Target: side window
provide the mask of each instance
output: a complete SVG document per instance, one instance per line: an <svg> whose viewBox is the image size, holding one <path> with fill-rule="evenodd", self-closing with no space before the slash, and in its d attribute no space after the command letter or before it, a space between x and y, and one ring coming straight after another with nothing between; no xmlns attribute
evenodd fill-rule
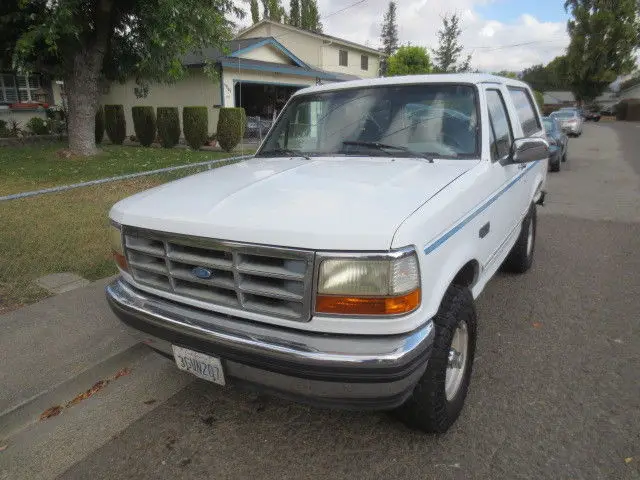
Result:
<svg viewBox="0 0 640 480"><path fill-rule="evenodd" d="M348 66L348 54L347 50L339 50L339 66Z"/></svg>
<svg viewBox="0 0 640 480"><path fill-rule="evenodd" d="M368 60L369 60L367 55L361 55L361 69L364 70L368 70Z"/></svg>
<svg viewBox="0 0 640 480"><path fill-rule="evenodd" d="M498 160L508 155L513 141L513 137L510 123L508 115L502 95L499 90L486 90L486 94L490 124L490 128L491 150L492 160Z"/></svg>
<svg viewBox="0 0 640 480"><path fill-rule="evenodd" d="M510 96L516 109L519 120L521 124L524 135L529 136L541 130L542 127L537 114L530 94L526 89L511 87L509 87Z"/></svg>

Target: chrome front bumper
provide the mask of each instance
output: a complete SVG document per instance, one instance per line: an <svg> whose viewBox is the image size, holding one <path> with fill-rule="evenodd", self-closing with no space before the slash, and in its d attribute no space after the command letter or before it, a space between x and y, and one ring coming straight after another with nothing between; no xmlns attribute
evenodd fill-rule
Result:
<svg viewBox="0 0 640 480"><path fill-rule="evenodd" d="M428 321L420 328L406 334L385 336L347 335L330 335L276 327L182 305L138 290L122 279L118 279L106 288L107 299L114 313L146 344L166 355L172 356L172 345L177 345L218 357L222 360L225 374L234 383L246 383L263 390L308 403L334 407L364 409L390 409L402 404L408 397L425 370L431 351L434 335L432 322Z"/></svg>

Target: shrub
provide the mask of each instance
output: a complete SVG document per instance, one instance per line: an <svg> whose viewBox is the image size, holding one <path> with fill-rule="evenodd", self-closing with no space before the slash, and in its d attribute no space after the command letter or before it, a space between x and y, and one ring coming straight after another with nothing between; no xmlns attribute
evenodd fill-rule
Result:
<svg viewBox="0 0 640 480"><path fill-rule="evenodd" d="M179 112L177 107L157 107L157 129L160 142L164 148L171 148L178 143L180 136L180 127Z"/></svg>
<svg viewBox="0 0 640 480"><path fill-rule="evenodd" d="M9 129L7 127L7 122L3 120L0 120L0 137L8 137L10 133Z"/></svg>
<svg viewBox="0 0 640 480"><path fill-rule="evenodd" d="M110 140L114 144L120 145L123 143L126 136L126 122L123 105L104 105L105 126L106 132Z"/></svg>
<svg viewBox="0 0 640 480"><path fill-rule="evenodd" d="M192 106L183 108L183 126L185 139L187 143L192 149L196 150L203 146L207 141L208 129L208 116L207 107L203 106Z"/></svg>
<svg viewBox="0 0 640 480"><path fill-rule="evenodd" d="M217 139L222 149L229 152L235 148L243 137L245 131L246 123L247 122L245 112L243 108L221 108L219 118L217 130Z"/></svg>
<svg viewBox="0 0 640 480"><path fill-rule="evenodd" d="M154 108L151 106L134 106L132 109L132 114L135 133L141 145L147 147L151 145L155 139L156 135L156 117Z"/></svg>
<svg viewBox="0 0 640 480"><path fill-rule="evenodd" d="M95 143L100 144L104 138L105 124L105 120L104 109L100 105L96 111L95 120Z"/></svg>
<svg viewBox="0 0 640 480"><path fill-rule="evenodd" d="M50 133L50 126L47 120L43 119L39 117L33 117L27 122L26 127L35 135L46 135Z"/></svg>

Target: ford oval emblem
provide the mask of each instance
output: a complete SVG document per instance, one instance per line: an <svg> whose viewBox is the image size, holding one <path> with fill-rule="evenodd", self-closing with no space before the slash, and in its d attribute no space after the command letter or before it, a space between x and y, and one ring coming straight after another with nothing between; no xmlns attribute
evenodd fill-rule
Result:
<svg viewBox="0 0 640 480"><path fill-rule="evenodd" d="M207 268L198 266L198 267L193 268L191 272L196 277L202 279L208 279L212 277L213 276L213 272Z"/></svg>

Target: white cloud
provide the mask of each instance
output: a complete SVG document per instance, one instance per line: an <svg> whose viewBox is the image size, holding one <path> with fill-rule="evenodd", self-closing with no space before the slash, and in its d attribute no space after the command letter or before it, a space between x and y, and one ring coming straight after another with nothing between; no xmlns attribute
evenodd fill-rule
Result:
<svg viewBox="0 0 640 480"><path fill-rule="evenodd" d="M437 46L437 32L441 25L441 16L455 12L462 18L462 43L472 56L472 66L484 71L505 70L520 70L537 63L544 63L563 53L569 41L565 22L542 22L526 12L526 2L522 2L523 13L515 21L507 23L481 16L477 8L494 0L398 0L398 21L401 44L409 43L433 48ZM389 0L368 0L363 3L322 20L326 33L374 47L379 46L380 25ZM318 0L321 17L353 4L356 0Z"/></svg>

